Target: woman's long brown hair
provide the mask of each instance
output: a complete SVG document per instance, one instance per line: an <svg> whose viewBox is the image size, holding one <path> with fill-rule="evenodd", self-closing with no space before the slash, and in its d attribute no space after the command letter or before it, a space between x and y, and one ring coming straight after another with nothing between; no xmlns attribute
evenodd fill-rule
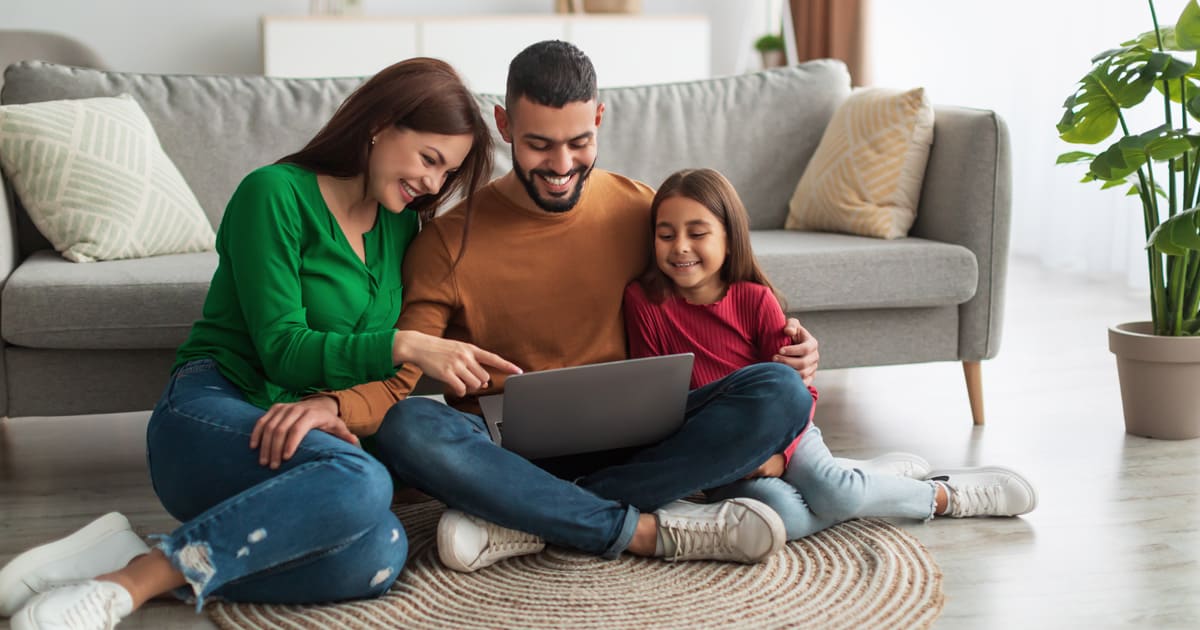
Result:
<svg viewBox="0 0 1200 630"><path fill-rule="evenodd" d="M412 58L389 66L364 82L341 105L321 130L299 151L283 158L278 162L296 164L317 173L338 177L364 176L364 194L369 181L368 165L374 135L389 126L442 135L472 135L473 143L461 167L449 176L437 194L418 197L409 205L426 221L432 217L444 199L461 191L470 203L471 194L490 179L492 168L492 136L474 97L450 65L440 60L429 58Z"/></svg>
<svg viewBox="0 0 1200 630"><path fill-rule="evenodd" d="M651 230L655 229L660 205L669 198L683 197L700 203L717 217L724 226L727 239L727 254L721 269L721 278L728 285L741 281L751 282L769 287L786 312L783 298L769 281L756 260L751 247L748 214L733 185L720 173L711 169L685 169L670 175L659 188L652 202L650 216ZM660 303L675 294L674 283L658 268L652 236L650 247L650 264L639 280L647 296L652 302Z"/></svg>

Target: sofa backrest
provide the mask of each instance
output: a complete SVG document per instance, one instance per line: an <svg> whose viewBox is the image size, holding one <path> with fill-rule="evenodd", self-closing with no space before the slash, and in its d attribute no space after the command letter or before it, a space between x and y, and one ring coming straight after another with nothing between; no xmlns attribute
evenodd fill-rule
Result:
<svg viewBox="0 0 1200 630"><path fill-rule="evenodd" d="M788 203L837 106L850 95L850 76L844 64L826 59L768 71L691 82L602 90L600 98L607 106L599 137L599 165L657 187L670 173L683 168L711 167L723 173L735 187L750 213L752 229L782 229L786 218Z"/></svg>
<svg viewBox="0 0 1200 630"><path fill-rule="evenodd" d="M684 167L711 167L722 171L737 187L751 213L752 229L782 228L789 198L836 107L849 95L849 75L841 62L822 60L764 72L690 82L602 90L600 99L607 106L599 137L599 166L657 186L669 173ZM130 94L146 112L164 148L191 187L215 228L232 191L247 173L300 148L320 127L363 78L297 79L231 75L166 75L101 71L28 60L7 68L0 103L10 104ZM49 246L18 207L20 255ZM493 129L497 144L495 176L511 168L511 153ZM493 105L503 102L499 95L478 95L486 119L491 120Z"/></svg>

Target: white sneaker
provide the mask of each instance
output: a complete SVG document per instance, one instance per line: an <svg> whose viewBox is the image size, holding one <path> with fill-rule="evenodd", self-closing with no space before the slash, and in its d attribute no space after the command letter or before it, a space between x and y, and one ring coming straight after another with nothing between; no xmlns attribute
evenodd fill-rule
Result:
<svg viewBox="0 0 1200 630"><path fill-rule="evenodd" d="M868 460L860 460L845 458L835 458L836 462L844 468L851 469L856 468L872 474L891 475L916 479L923 479L929 474L931 467L928 461L918 455L902 452L890 452Z"/></svg>
<svg viewBox="0 0 1200 630"><path fill-rule="evenodd" d="M780 550L786 542L785 526L778 514L764 503L748 498L736 498L707 504L696 504L684 501L675 501L656 511L660 537L662 544L661 554L665 559L674 561L706 559L710 560L733 561L750 564L759 562Z"/></svg>
<svg viewBox="0 0 1200 630"><path fill-rule="evenodd" d="M438 524L437 537L439 557L446 566L459 572L472 572L491 565L506 558L540 552L545 548L545 543L540 537L520 531L505 528L457 510L449 509L443 513Z"/></svg>
<svg viewBox="0 0 1200 630"><path fill-rule="evenodd" d="M926 480L943 482L949 490L949 505L945 516L960 518L976 516L1017 516L1031 511L1037 506L1037 496L1033 485L1019 473L1007 467L983 467L937 470L930 473Z"/></svg>
<svg viewBox="0 0 1200 630"><path fill-rule="evenodd" d="M64 585L78 582L121 569L134 557L149 552L148 546L133 532L127 519L116 511L95 520L69 536L31 549L13 558L0 572L0 617L10 617L35 595Z"/></svg>
<svg viewBox="0 0 1200 630"><path fill-rule="evenodd" d="M12 618L12 630L110 630L122 619L132 612L133 604L130 594L118 584L106 581L89 580L82 583L59 587L36 596Z"/></svg>

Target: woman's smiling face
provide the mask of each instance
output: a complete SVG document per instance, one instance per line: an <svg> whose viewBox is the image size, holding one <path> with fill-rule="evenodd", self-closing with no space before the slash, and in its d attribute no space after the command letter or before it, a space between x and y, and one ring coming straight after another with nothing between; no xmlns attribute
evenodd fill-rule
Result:
<svg viewBox="0 0 1200 630"><path fill-rule="evenodd" d="M375 135L369 163L369 194L391 212L400 212L418 197L437 193L445 183L447 178L461 166L471 148L473 140L471 135L446 135L416 131L401 127L389 126Z"/></svg>

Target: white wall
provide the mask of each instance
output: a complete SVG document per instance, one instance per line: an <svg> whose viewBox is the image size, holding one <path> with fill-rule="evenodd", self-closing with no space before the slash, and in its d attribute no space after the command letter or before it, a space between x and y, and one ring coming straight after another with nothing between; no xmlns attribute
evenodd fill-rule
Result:
<svg viewBox="0 0 1200 630"><path fill-rule="evenodd" d="M307 14L310 0L206 0L198 3L179 0L4 0L0 5L0 28L56 31L77 38L95 49L110 66L117 70L170 73L261 73L259 18L262 14L283 15ZM712 25L712 70L715 75L732 74L756 66L750 42L761 33L769 0L642 0L644 14L708 14ZM363 0L363 12L369 15L476 15L494 13L550 13L555 0Z"/></svg>
<svg viewBox="0 0 1200 630"><path fill-rule="evenodd" d="M1125 188L1101 191L1098 184L1082 185L1078 181L1087 169L1082 165L1054 166L1056 155L1071 150L1103 150L1110 142L1092 148L1061 142L1055 127L1063 112L1062 103L1092 66L1089 58L1153 28L1146 1L1138 0L1008 0L999 4L956 0L872 0L867 27L869 75L874 84L898 88L924 86L932 102L993 109L1006 119L1012 138L1013 174L1012 253L1037 259L1049 266L1108 277L1123 277L1133 287L1146 285L1145 237L1138 198L1123 196ZM1150 95L1147 106L1128 118L1136 132L1162 124L1161 97ZM1173 25L1188 0L1155 0L1161 26Z"/></svg>

